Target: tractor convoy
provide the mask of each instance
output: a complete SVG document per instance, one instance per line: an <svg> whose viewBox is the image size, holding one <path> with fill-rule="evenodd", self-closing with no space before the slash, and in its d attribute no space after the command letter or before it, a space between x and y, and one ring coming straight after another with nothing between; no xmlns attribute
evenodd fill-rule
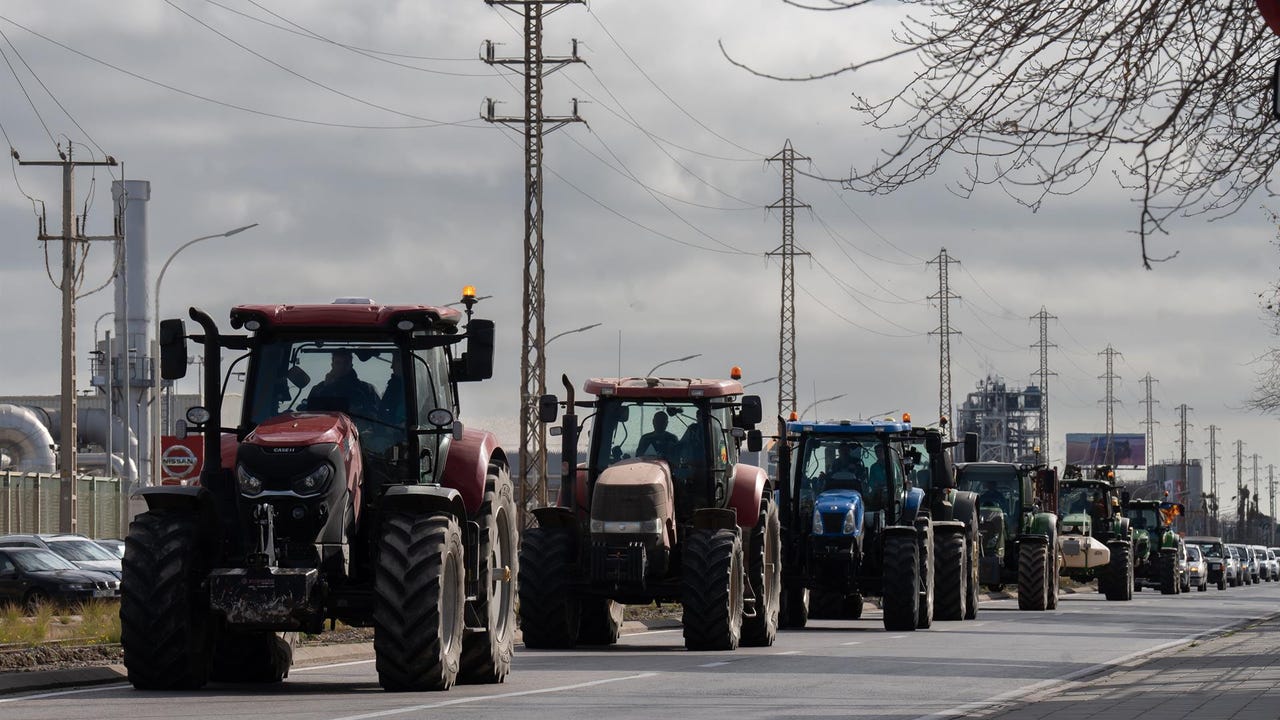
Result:
<svg viewBox="0 0 1280 720"><path fill-rule="evenodd" d="M913 427L909 419L779 420L767 470L744 461L763 449L761 398L745 394L737 367L728 379L661 377L594 378L538 399L538 416L562 441L559 494L553 506L529 508L531 526L521 531L507 456L493 434L460 422L459 385L491 378L494 358L494 324L472 316L477 297L468 286L459 312L446 306L384 305L354 297L323 305L242 305L231 309L229 335L208 314L191 307L192 334L182 319L161 322L161 375L170 381L186 375L189 343L202 350L204 404L189 411L183 429L202 435L206 460L197 484L141 489L147 509L130 524L123 561L121 642L130 683L145 690L195 689L211 681L271 683L287 678L298 633L318 634L337 623L372 628L378 681L390 691L445 690L457 683L501 683L509 674L518 629L528 649L616 644L626 605L679 604L686 649L708 651L773 645L779 628L802 628L812 619L859 619L868 600L878 601L885 631L908 631L977 617L981 584L996 592L1015 585L1022 610L1043 611L1057 607L1059 576L1097 583L1108 600L1126 600L1145 586L1173 595L1187 586L1184 543L1171 526L1184 509L1175 503L1133 499L1119 489L1110 468L1067 467L1062 478L1046 466L977 461L976 436L952 443L945 427ZM238 418L224 418L227 381L234 372L245 380ZM224 374L223 353L236 356Z"/></svg>

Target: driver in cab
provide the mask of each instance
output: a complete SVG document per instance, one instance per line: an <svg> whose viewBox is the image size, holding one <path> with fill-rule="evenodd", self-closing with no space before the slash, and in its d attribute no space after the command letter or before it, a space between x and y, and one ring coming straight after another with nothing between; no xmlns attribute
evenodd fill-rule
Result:
<svg viewBox="0 0 1280 720"><path fill-rule="evenodd" d="M349 349L337 349L331 355L331 368L322 381L310 391L303 410L319 410L326 409L368 415L376 413L379 403L378 393L371 384L360 379L353 365L353 355Z"/></svg>

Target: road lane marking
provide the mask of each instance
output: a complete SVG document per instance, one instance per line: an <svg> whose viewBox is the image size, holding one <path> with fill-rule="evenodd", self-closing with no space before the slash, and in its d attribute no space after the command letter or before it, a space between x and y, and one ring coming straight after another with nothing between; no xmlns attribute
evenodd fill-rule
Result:
<svg viewBox="0 0 1280 720"><path fill-rule="evenodd" d="M697 667L706 668L710 668L723 666L731 664L732 661L721 661L719 662L714 662L700 665Z"/></svg>
<svg viewBox="0 0 1280 720"><path fill-rule="evenodd" d="M376 659L368 659L364 660L351 661L321 665L303 667L290 669L290 674L300 672L329 669L374 663Z"/></svg>
<svg viewBox="0 0 1280 720"><path fill-rule="evenodd" d="M887 639L902 639L906 637L905 635L897 635L893 636L891 636Z"/></svg>
<svg viewBox="0 0 1280 720"><path fill-rule="evenodd" d="M610 678L568 685L515 692L470 697L392 709L359 715L338 717L333 720L365 720L440 708L486 701L567 691L624 681L642 679L657 676L658 672L646 672L633 675Z"/></svg>
<svg viewBox="0 0 1280 720"><path fill-rule="evenodd" d="M857 645L861 644L861 641L849 641L851 642L846 642L840 644L843 646L850 646Z"/></svg>
<svg viewBox="0 0 1280 720"><path fill-rule="evenodd" d="M93 692L112 690L128 689L132 686L128 683L120 683L122 684L105 685L79 689L52 692L14 697L0 698L0 703L9 703L30 700L44 699Z"/></svg>
<svg viewBox="0 0 1280 720"><path fill-rule="evenodd" d="M624 634L623 637L630 637L653 634L660 634L678 632L682 631L682 628L672 628L674 629L650 630L641 632Z"/></svg>
<svg viewBox="0 0 1280 720"><path fill-rule="evenodd" d="M798 650L794 650L792 651L788 651L773 653L780 656L785 655L797 655L802 653Z"/></svg>

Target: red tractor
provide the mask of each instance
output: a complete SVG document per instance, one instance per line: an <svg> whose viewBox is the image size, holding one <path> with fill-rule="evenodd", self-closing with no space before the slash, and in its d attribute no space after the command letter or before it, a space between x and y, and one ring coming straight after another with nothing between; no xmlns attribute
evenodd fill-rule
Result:
<svg viewBox="0 0 1280 720"><path fill-rule="evenodd" d="M378 681L387 690L441 690L461 682L502 683L509 671L513 652L517 531L507 458L492 434L459 423L458 383L488 379L492 375L494 325L471 317L475 290L465 290L466 317L448 307L379 305L367 300L347 300L328 305L245 305L231 309L231 326L248 334L224 335L208 315L192 307L190 314L204 332L188 336L182 320L165 320L160 330L162 375L171 380L185 375L187 339L204 346L204 407L191 408L186 419L205 439L205 463L198 486L160 486L140 491L149 509L131 522L123 562L122 643L129 680L137 689L196 689L208 681L277 682L287 676L296 632L321 633L327 621L373 627ZM222 351L239 353L225 377L242 367L245 385L239 422L224 427Z"/></svg>
<svg viewBox="0 0 1280 720"><path fill-rule="evenodd" d="M772 484L763 469L738 462L743 439L753 453L761 448L759 396L745 396L736 374L733 380L642 377L588 380L584 389L596 399L579 403L567 378L565 403L550 395L541 398L540 417L554 423L561 403L566 411L559 429L563 440L562 482L557 506L532 510L538 525L525 531L521 545L520 618L525 646L532 648L565 648L580 644L613 644L618 638L624 604L682 603L685 646L691 650L727 650L743 645L771 646L778 627L781 584L781 535ZM577 468L579 426L577 408L589 408L594 418L586 465Z"/></svg>

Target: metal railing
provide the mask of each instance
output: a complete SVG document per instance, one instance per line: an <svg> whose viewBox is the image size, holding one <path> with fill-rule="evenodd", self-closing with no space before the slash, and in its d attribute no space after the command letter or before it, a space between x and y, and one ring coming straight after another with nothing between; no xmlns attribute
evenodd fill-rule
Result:
<svg viewBox="0 0 1280 720"><path fill-rule="evenodd" d="M60 502L60 477L56 475L31 473L0 472L0 534L21 533L46 533L59 532ZM127 529L121 527L121 507L120 484L117 478L82 476L78 479L77 498L77 529L80 534L93 538L122 538Z"/></svg>

